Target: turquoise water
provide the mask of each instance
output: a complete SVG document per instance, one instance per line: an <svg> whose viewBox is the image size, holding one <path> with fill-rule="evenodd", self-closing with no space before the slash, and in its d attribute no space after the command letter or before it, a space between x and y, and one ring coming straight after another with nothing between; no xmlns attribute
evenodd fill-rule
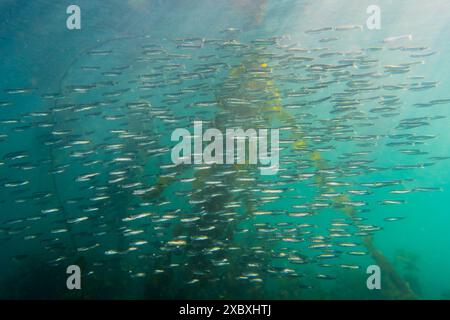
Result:
<svg viewBox="0 0 450 320"><path fill-rule="evenodd" d="M366 28L368 1L180 1L77 1L81 11L81 30L67 30L67 4L41 1L1 1L0 50L2 59L0 85L0 191L0 298L103 299L175 298L368 299L446 299L450 298L448 216L449 177L450 135L447 129L450 101L447 65L450 4L446 1L378 1L382 18L379 31ZM193 129L193 120L203 120L205 128L280 128L280 169L276 176L262 176L256 165L172 165L170 134L177 128ZM66 267L78 264L82 273L82 290L66 289ZM368 265L380 265L382 290L367 290Z"/></svg>

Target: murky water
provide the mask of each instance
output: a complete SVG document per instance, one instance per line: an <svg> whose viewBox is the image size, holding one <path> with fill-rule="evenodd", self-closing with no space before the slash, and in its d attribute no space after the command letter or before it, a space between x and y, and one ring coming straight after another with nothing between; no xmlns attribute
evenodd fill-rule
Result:
<svg viewBox="0 0 450 320"><path fill-rule="evenodd" d="M79 0L81 29L68 30L66 5L41 1L3 1L0 5L0 50L1 54L0 107L0 223L0 298L104 299L175 298L278 299L449 299L448 275L450 242L447 236L450 151L448 125L450 99L447 67L450 2L444 1L381 1L368 14L369 1L195 1L110 1L106 4ZM259 138L246 144L242 162L225 160L234 149L226 145L227 130L253 130ZM82 290L67 290L67 269L71 264L80 267ZM258 152L263 132L268 134L269 163ZM174 148L185 142L180 163L174 161ZM264 167L273 167L273 174L261 174ZM379 273L381 290L367 288L376 285ZM202 131L194 131L194 124L202 123ZM178 128L187 135L173 137ZM269 136L277 131L279 143Z"/></svg>

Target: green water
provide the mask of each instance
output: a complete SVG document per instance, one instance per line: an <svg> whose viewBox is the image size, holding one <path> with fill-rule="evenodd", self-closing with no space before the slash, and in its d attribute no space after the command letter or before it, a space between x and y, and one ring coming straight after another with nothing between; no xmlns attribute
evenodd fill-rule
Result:
<svg viewBox="0 0 450 320"><path fill-rule="evenodd" d="M0 224L0 297L11 299L159 299L163 298L220 299L448 299L450 294L448 270L450 266L447 209L450 146L447 127L450 101L447 65L450 4L445 1L378 1L382 18L379 31L366 28L368 1L195 1L110 1L106 4L81 0L81 30L66 29L66 5L40 1L5 1L0 4L0 50L2 59L0 85ZM256 165L172 165L170 136L177 127L193 131L194 120L203 120L205 128L280 129L280 170L273 176L262 176ZM78 265L82 273L82 290L67 290L67 266ZM380 265L382 290L368 290L366 268L371 265Z"/></svg>

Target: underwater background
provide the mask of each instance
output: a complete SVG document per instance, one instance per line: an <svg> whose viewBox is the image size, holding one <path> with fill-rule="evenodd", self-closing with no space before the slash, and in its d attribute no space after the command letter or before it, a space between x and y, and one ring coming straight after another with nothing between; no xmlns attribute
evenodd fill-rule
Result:
<svg viewBox="0 0 450 320"><path fill-rule="evenodd" d="M1 0L0 5L0 279L0 298L11 299L450 299L449 177L450 142L449 120L450 2L443 0L352 1L254 0L211 0L43 1ZM172 165L170 135L177 127L192 130L193 120L201 120L210 128L280 128L280 170L276 176L262 176L256 165ZM82 290L67 290L67 266L75 264L82 269ZM366 268L377 264L381 270L382 290L368 290ZM81 30L68 30L66 7L74 4L81 8ZM368 7L375 4L381 8L380 30L367 29Z"/></svg>

